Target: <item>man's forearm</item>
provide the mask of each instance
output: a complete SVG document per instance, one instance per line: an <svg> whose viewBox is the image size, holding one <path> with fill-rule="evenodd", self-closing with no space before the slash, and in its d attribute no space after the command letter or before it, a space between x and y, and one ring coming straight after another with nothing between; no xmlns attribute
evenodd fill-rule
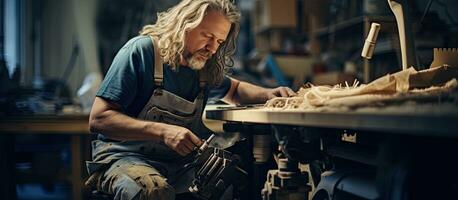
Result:
<svg viewBox="0 0 458 200"><path fill-rule="evenodd" d="M277 97L288 97L295 96L296 93L287 87L267 88L260 87L249 83L236 80L236 79L231 78L231 86L225 97L222 100L227 103L232 104L247 104L260 103L264 103L268 100Z"/></svg>
<svg viewBox="0 0 458 200"><path fill-rule="evenodd" d="M267 101L268 99L267 91L268 89L257 86L246 82L240 81L233 79L231 79L231 87L229 91L225 97L223 99L224 102L232 104L244 104L263 103Z"/></svg>
<svg viewBox="0 0 458 200"><path fill-rule="evenodd" d="M161 123L146 121L135 119L119 112L115 110L107 110L100 114L96 117L91 118L90 122L90 126L91 132L102 133L107 137L116 140L124 141L139 140L155 140L157 141L162 139L162 132L163 126L167 126L165 124Z"/></svg>
<svg viewBox="0 0 458 200"><path fill-rule="evenodd" d="M267 95L266 94L266 88L261 87L245 82L240 82L239 86L238 86L236 94L235 94L237 98L241 104L242 104L265 103L268 99Z"/></svg>

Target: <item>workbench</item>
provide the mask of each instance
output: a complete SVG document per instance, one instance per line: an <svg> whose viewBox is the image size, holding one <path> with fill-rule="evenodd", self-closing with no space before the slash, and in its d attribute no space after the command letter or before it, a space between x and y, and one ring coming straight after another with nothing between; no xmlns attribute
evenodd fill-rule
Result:
<svg viewBox="0 0 458 200"><path fill-rule="evenodd" d="M2 183L1 191L2 199L14 199L15 195L14 172L14 159L12 156L14 153L14 136L21 134L41 134L70 135L71 139L71 174L69 178L72 186L72 199L77 200L82 199L83 187L84 179L83 181L84 160L89 159L90 151L90 141L91 137L88 125L88 115L77 114L79 115L42 115L20 116L0 116L0 135L2 143L1 147L2 155L0 158L2 161L1 172L5 174L1 177L9 177L11 181L6 178L6 183Z"/></svg>
<svg viewBox="0 0 458 200"><path fill-rule="evenodd" d="M453 130L458 130L458 106L453 104L442 104L444 105L431 104L421 105L410 105L361 108L356 110L330 111L310 111L270 109L264 108L260 105L250 106L252 105L235 107L229 106L214 106L206 111L206 118L216 120L239 123L265 124L292 125L311 127L371 130L385 132L392 132L419 135L423 135L451 137L458 137L458 133Z"/></svg>
<svg viewBox="0 0 458 200"><path fill-rule="evenodd" d="M428 191L430 186L432 191L440 190L442 186L433 184L444 182L444 188L446 184L454 185L458 180L458 173L454 170L448 171L446 176L441 175L443 168L455 169L457 160L454 152L458 152L458 104L454 102L440 102L433 103L419 103L407 102L400 105L363 107L359 108L341 108L323 109L319 111L285 110L270 108L264 108L258 105L236 106L214 106L206 110L206 119L224 121L225 131L240 132L245 132L245 136L260 134L258 126L270 128L271 133L265 132L261 134L276 134L274 138L289 137L289 135L300 135L289 138L296 144L295 149L307 149L295 154L298 161L308 163L310 158L314 158L308 150L315 146L320 150L318 157L325 154L326 160L340 164L328 171L332 171L334 175L346 171L348 167L339 163L360 163L355 166L371 166L374 170L369 173L375 178L358 182L368 186L366 190L353 191L366 199L376 198L387 199L403 199L407 189L401 187L407 182L422 182L421 178L410 178L412 174L424 176L419 171L429 175L425 175L423 181L433 183L425 188L415 185L415 190ZM351 176L347 174L339 177L336 175L333 179L345 184L348 191L359 177L344 179ZM324 186L318 182L313 184L314 191L310 194L316 193L318 189L335 188L344 187L336 184L329 188L329 184ZM450 191L446 191L440 197L427 195L438 195L434 192L427 193L420 199L450 197ZM254 199L260 198L259 187L263 187L263 183L257 183ZM331 180L324 172L318 180ZM296 142L305 138L309 142ZM317 200L326 198L314 196ZM438 173L437 175L429 171Z"/></svg>

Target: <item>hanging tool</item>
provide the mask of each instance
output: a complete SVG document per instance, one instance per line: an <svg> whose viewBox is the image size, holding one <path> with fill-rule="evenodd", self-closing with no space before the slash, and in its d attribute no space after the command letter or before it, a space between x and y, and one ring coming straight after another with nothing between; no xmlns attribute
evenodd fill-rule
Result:
<svg viewBox="0 0 458 200"><path fill-rule="evenodd" d="M408 68L413 66L417 66L417 60L415 51L415 47L413 35L411 30L412 28L411 23L409 17L408 7L405 0L387 0L390 7L395 16L398 28L400 44L401 48L402 64L402 69L404 70Z"/></svg>

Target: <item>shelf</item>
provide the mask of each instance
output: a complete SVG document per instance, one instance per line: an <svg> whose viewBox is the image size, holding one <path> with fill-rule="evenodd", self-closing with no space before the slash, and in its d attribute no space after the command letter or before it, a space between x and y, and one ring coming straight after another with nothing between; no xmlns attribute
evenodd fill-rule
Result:
<svg viewBox="0 0 458 200"><path fill-rule="evenodd" d="M339 22L325 27L319 28L313 33L318 37L321 37L334 33L338 31L342 31L348 29L356 28L357 26L361 26L363 25L365 21L374 22L395 22L395 20L394 16L361 16L357 17L351 18L350 19Z"/></svg>
<svg viewBox="0 0 458 200"><path fill-rule="evenodd" d="M296 28L292 27L262 27L264 28L259 28L259 30L256 30L255 33L257 35L263 36L267 36L273 32L285 33L290 34L295 34L300 35L300 33L296 33Z"/></svg>
<svg viewBox="0 0 458 200"><path fill-rule="evenodd" d="M389 53L397 51L400 51L400 47L399 40L387 39L380 39L380 40L376 42L376 45L374 51L374 55ZM437 38L415 38L415 47L417 50L420 49L430 48L432 53L432 49L438 46L441 42L442 41L435 39Z"/></svg>

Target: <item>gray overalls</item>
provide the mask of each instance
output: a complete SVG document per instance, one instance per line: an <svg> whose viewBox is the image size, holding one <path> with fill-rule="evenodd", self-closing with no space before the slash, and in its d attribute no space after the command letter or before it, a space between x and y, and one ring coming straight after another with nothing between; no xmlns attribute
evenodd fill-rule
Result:
<svg viewBox="0 0 458 200"><path fill-rule="evenodd" d="M92 175L88 180L87 184L96 186L97 190L114 195L114 199L147 199L151 198L158 199L173 199L175 193L181 193L186 191L189 184L193 177L194 172L191 170L185 173L181 173L184 163L184 159L189 160L189 156L184 158L161 142L157 141L115 141L109 142L100 140L96 140L92 142L93 150L93 161L87 163L88 172ZM203 125L201 118L204 106L205 91L206 83L203 75L199 74L199 83L200 91L194 102L190 102L163 89L163 63L152 38L155 56L154 71L154 80L156 88L153 93L148 102L137 117L139 119L166 123L186 127L202 139L208 137L209 130Z"/></svg>

